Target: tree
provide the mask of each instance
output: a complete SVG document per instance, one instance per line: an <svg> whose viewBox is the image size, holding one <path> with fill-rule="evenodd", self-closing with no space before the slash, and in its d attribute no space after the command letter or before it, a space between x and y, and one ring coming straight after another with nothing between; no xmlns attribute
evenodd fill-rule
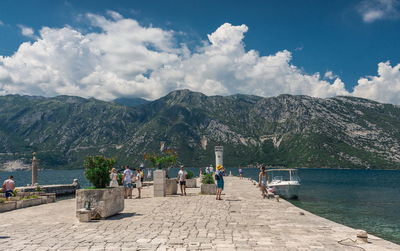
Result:
<svg viewBox="0 0 400 251"><path fill-rule="evenodd" d="M104 188L109 185L110 179L110 171L113 167L116 162L116 160L112 158L107 158L103 156L87 156L85 159L84 163L85 173L85 177L97 188Z"/></svg>
<svg viewBox="0 0 400 251"><path fill-rule="evenodd" d="M144 155L144 159L149 161L152 163L152 167L155 168L161 169L164 168L168 168L177 163L178 156L175 151L171 150L166 150L160 155L155 154L151 153L147 153Z"/></svg>

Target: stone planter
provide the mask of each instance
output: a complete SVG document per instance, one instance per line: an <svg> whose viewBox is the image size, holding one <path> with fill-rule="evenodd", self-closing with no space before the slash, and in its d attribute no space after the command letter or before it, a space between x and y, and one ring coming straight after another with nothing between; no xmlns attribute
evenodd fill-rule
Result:
<svg viewBox="0 0 400 251"><path fill-rule="evenodd" d="M214 184L201 184L201 194L214 195L216 195L216 185Z"/></svg>
<svg viewBox="0 0 400 251"><path fill-rule="evenodd" d="M99 217L103 219L110 216L117 214L123 211L124 207L124 187L115 187L117 188L93 189L78 189L76 192L76 208L77 212L84 207L85 201L90 202L90 206L93 212L92 217L95 218Z"/></svg>
<svg viewBox="0 0 400 251"><path fill-rule="evenodd" d="M154 176L153 188L154 190L154 197L165 197L166 193L166 174L165 170L156 170L153 172Z"/></svg>
<svg viewBox="0 0 400 251"><path fill-rule="evenodd" d="M9 211L16 209L16 201L10 201L6 202L0 203L0 212L4 212Z"/></svg>
<svg viewBox="0 0 400 251"><path fill-rule="evenodd" d="M29 199L16 201L16 207L17 209L22 208L43 204L42 202L42 198L35 198L33 199Z"/></svg>
<svg viewBox="0 0 400 251"><path fill-rule="evenodd" d="M176 195L177 193L177 179L167 179L166 182L166 195Z"/></svg>
<svg viewBox="0 0 400 251"><path fill-rule="evenodd" d="M194 179L186 179L186 187L189 188L196 188L197 186L197 179L193 178Z"/></svg>
<svg viewBox="0 0 400 251"><path fill-rule="evenodd" d="M47 197L47 202L45 203L51 203L56 202L56 193L46 193L43 195Z"/></svg>

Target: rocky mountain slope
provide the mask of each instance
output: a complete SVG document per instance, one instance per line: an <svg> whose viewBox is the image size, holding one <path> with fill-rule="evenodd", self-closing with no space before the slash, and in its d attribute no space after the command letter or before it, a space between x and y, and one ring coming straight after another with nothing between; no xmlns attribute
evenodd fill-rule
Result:
<svg viewBox="0 0 400 251"><path fill-rule="evenodd" d="M0 163L19 159L28 161L33 151L37 151L42 167L53 168L81 168L84 156L91 154L100 154L117 157L119 164L136 165L143 161L143 154L171 148L177 150L181 162L188 166L204 166L214 162L213 147L217 145L224 145L224 163L228 166L248 165L255 162L292 167L369 168L400 168L400 107L353 97L338 97L326 99L314 98L306 96L281 95L277 97L265 98L250 95L210 96L186 90L179 90L157 100L133 106L76 97L62 96L51 98L11 95L0 97Z"/></svg>

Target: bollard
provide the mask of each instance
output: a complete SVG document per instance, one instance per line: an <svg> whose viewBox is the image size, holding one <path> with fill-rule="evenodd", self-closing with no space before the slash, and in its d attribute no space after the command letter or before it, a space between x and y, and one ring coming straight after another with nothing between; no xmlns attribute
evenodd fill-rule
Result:
<svg viewBox="0 0 400 251"><path fill-rule="evenodd" d="M364 243L368 243L368 235L366 231L362 230L357 230L357 236L356 234L357 240L357 241L364 242Z"/></svg>

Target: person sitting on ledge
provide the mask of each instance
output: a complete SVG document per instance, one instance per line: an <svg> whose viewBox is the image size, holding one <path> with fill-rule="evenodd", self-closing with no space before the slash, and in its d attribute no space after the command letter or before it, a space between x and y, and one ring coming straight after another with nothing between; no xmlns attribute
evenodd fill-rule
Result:
<svg viewBox="0 0 400 251"><path fill-rule="evenodd" d="M13 179L14 178L11 174L7 180L5 180L2 187L3 187L3 191L5 191L5 196L8 201L11 196L12 198L13 191L15 188L15 183Z"/></svg>

